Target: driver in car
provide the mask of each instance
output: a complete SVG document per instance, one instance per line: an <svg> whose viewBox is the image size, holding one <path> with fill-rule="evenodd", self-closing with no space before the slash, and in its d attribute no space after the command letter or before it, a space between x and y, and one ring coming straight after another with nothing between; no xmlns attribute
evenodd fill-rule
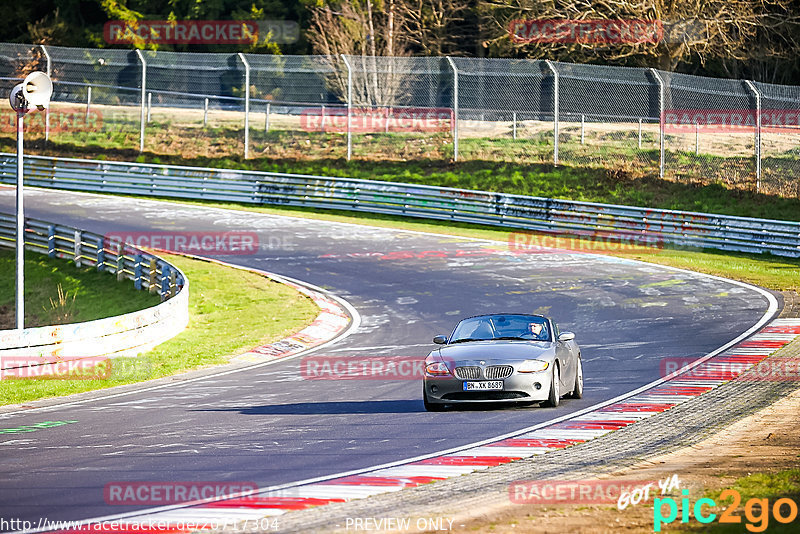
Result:
<svg viewBox="0 0 800 534"><path fill-rule="evenodd" d="M528 330L520 336L526 339L539 340L547 340L547 333L545 329L543 324L539 322L531 322L528 327Z"/></svg>

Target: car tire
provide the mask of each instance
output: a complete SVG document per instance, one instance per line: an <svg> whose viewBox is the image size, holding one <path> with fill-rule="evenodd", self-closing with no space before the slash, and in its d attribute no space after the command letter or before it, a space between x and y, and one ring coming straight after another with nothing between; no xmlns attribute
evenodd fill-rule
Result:
<svg viewBox="0 0 800 534"><path fill-rule="evenodd" d="M445 410L445 405L443 404L433 403L429 402L427 395L423 387L423 401L425 410L431 412L441 412Z"/></svg>
<svg viewBox="0 0 800 534"><path fill-rule="evenodd" d="M574 387L570 397L575 399L579 399L583 397L583 378L582 363L580 358L578 358L577 363L577 367Z"/></svg>
<svg viewBox="0 0 800 534"><path fill-rule="evenodd" d="M549 394L547 401L545 401L544 406L549 407L557 407L560 402L560 373L558 365L554 363L553 369L550 389Z"/></svg>

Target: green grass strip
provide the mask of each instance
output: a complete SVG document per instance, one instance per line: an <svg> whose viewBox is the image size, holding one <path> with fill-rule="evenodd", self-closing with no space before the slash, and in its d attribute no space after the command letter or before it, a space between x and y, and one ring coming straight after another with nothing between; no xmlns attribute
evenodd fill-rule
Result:
<svg viewBox="0 0 800 534"><path fill-rule="evenodd" d="M99 380L24 379L8 379L0 381L0 404L15 404L48 397L60 396L163 377L193 369L225 363L230 355L244 352L253 347L280 339L301 329L316 317L318 309L311 299L286 286L250 272L174 255L159 254L182 270L190 281L189 327L179 335L140 357L113 360L110 377ZM118 284L112 276L100 273L111 286L110 294L115 289L123 294L120 302L133 299L141 294L151 302L146 293L134 291L130 282ZM126 312L121 307L115 307L110 304L105 307L103 317ZM69 271L69 266L53 265L53 272ZM86 284L82 274L73 276L78 284ZM76 308L84 307L80 292L76 301ZM91 291L106 295L105 286L103 292L96 288Z"/></svg>

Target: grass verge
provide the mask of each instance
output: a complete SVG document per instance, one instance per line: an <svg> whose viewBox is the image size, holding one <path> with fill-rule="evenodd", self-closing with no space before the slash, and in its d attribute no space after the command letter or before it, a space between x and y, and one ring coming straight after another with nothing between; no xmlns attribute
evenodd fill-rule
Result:
<svg viewBox="0 0 800 534"><path fill-rule="evenodd" d="M224 363L230 355L243 352L252 347L279 339L302 328L316 317L318 310L311 300L288 287L253 273L174 255L159 253L183 271L190 281L190 326L179 335L140 357L114 360L109 378L100 380L49 380L17 379L0 381L0 404L15 404L48 397L60 396L121 385L170 375L197 368ZM115 279L108 277L115 285Z"/></svg>
<svg viewBox="0 0 800 534"><path fill-rule="evenodd" d="M135 290L131 281L118 282L114 276L99 272L93 267L76 267L74 263L33 252L25 252L25 327L88 321L135 311L159 304L159 296ZM0 248L0 330L15 328L15 253L13 249Z"/></svg>

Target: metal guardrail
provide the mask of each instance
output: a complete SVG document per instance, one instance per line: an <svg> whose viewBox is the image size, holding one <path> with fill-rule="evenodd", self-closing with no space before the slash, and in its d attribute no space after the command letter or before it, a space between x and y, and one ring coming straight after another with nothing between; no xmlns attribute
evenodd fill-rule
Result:
<svg viewBox="0 0 800 534"><path fill-rule="evenodd" d="M617 240L639 246L693 247L800 257L800 223L772 220L572 201L411 184L292 174L33 156L25 158L25 183L32 186L81 191L188 199L221 201L368 212L499 226L510 228ZM0 154L0 182L15 183L16 155Z"/></svg>
<svg viewBox="0 0 800 534"><path fill-rule="evenodd" d="M0 331L0 356L115 356L134 354L145 350L172 337L188 324L188 284L182 272L176 267L152 254L126 244L112 242L100 235L68 226L58 225L37 219L25 218L25 247L29 250L74 261L77 266L91 266L116 276L118 280L131 279L137 289L161 294L162 304L124 315L80 323ZM13 248L15 244L15 217L10 215L0 214L0 247Z"/></svg>

